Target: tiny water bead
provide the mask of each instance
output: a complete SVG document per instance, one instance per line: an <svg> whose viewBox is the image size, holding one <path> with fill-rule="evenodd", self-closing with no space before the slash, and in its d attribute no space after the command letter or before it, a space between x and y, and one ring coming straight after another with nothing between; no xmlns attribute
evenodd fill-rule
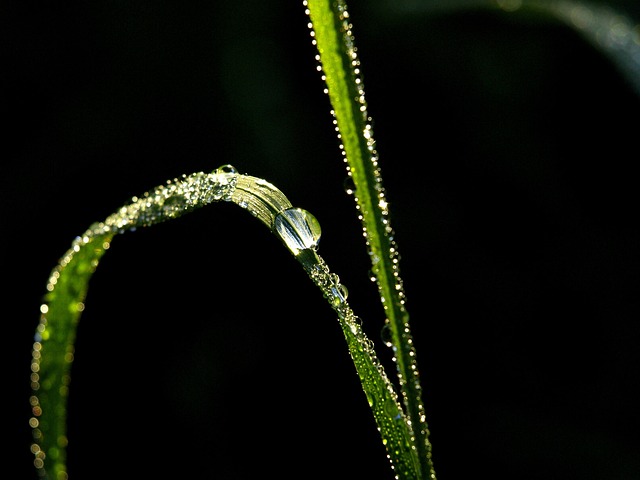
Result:
<svg viewBox="0 0 640 480"><path fill-rule="evenodd" d="M348 295L348 290L346 286L337 282L337 285L334 287L332 287L333 301L334 305L339 305L345 303L347 299Z"/></svg>
<svg viewBox="0 0 640 480"><path fill-rule="evenodd" d="M225 164L220 166L212 172L213 174L220 175L232 174L233 175L238 174L238 171L233 165L229 164Z"/></svg>
<svg viewBox="0 0 640 480"><path fill-rule="evenodd" d="M345 192L349 195L354 195L356 189L354 181L352 176L348 175L345 179L343 183L344 183L344 188Z"/></svg>
<svg viewBox="0 0 640 480"><path fill-rule="evenodd" d="M385 346L395 349L393 350L397 350L393 343L393 338L390 325L389 326L388 319L387 321L383 326L381 330L381 339Z"/></svg>

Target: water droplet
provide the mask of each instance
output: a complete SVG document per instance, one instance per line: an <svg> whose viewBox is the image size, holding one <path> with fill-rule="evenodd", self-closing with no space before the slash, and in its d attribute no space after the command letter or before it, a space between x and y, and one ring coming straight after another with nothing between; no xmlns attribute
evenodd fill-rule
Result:
<svg viewBox="0 0 640 480"><path fill-rule="evenodd" d="M217 168L213 173L218 174L238 174L238 173L237 169L233 166L229 164L225 164Z"/></svg>
<svg viewBox="0 0 640 480"><path fill-rule="evenodd" d="M381 334L381 338L384 344L388 347L393 347L392 336L391 328L390 327L389 323L387 323L382 327Z"/></svg>
<svg viewBox="0 0 640 480"><path fill-rule="evenodd" d="M337 282L330 286L330 289L332 300L333 305L337 307L338 306L345 304L346 300L348 296L348 289L343 285Z"/></svg>
<svg viewBox="0 0 640 480"><path fill-rule="evenodd" d="M342 284L341 283L338 287L342 297L346 300L348 297L348 290L346 286Z"/></svg>
<svg viewBox="0 0 640 480"><path fill-rule="evenodd" d="M301 251L308 249L316 250L320 239L321 233L320 224L312 214L305 210L300 208L290 208L281 212L275 217L274 226L275 230L286 245L295 256L299 255Z"/></svg>
<svg viewBox="0 0 640 480"><path fill-rule="evenodd" d="M353 195L354 194L356 189L354 181L352 176L350 175L345 178L344 185L345 192L349 195Z"/></svg>

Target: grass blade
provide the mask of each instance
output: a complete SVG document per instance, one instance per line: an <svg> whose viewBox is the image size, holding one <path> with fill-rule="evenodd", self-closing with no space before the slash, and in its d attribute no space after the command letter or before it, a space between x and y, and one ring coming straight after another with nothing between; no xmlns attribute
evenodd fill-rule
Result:
<svg viewBox="0 0 640 480"><path fill-rule="evenodd" d="M409 326L409 316L404 305L405 297L398 265L399 255L389 217L388 205L380 171L372 126L372 120L367 111L367 106L350 16L344 1L316 0L305 0L306 12L310 19L311 36L319 54L317 58L320 62L338 133L341 149L347 164L347 172L353 181L356 205L363 227L369 253L380 296L386 315L386 324L390 330L401 391L411 431L412 451L420 468L420 478L435 478L430 445L415 350Z"/></svg>
<svg viewBox="0 0 640 480"><path fill-rule="evenodd" d="M33 393L30 399L33 416L30 420L34 442L31 449L34 456L34 465L43 478L66 478L66 454L67 438L66 434L67 410L66 406L70 379L70 370L74 355L74 346L77 325L83 310L89 281L103 255L109 247L113 233L107 233L75 238L72 246L65 254L50 275L43 304L40 308L41 316L36 332L32 351L31 382ZM50 467L47 477L45 473L45 458Z"/></svg>
<svg viewBox="0 0 640 480"><path fill-rule="evenodd" d="M419 465L414 463L410 430L396 394L377 357L370 341L360 327L358 318L348 306L346 290L316 251L320 236L320 226L310 213L292 206L284 194L270 183L259 178L238 174L233 167L225 165L209 175L201 172L168 182L133 200L102 222L93 224L82 236L76 238L50 276L32 351L31 380L33 391L31 398L34 463L41 478L50 479L67 478L66 455L67 439L66 435L67 405L77 326L82 312L90 279L115 235L176 218L212 202L229 201L241 206L267 226L279 237L299 262L336 312L352 358L385 443L392 447L391 459L393 468L404 478L418 478Z"/></svg>
<svg viewBox="0 0 640 480"><path fill-rule="evenodd" d="M606 56L616 67L636 93L640 94L640 31L637 26L637 10L634 17L632 8L625 8L603 0L589 1L561 0L440 0L423 1L403 0L390 2L388 7L381 7L381 13L387 15L391 14L402 15L454 13L477 10L501 10L506 12L524 14L528 12L541 14L559 20L577 32L587 41Z"/></svg>

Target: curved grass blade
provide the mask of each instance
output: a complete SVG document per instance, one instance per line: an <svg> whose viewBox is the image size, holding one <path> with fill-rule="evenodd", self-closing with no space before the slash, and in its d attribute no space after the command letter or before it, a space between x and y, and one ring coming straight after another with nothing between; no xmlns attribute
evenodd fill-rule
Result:
<svg viewBox="0 0 640 480"><path fill-rule="evenodd" d="M146 226L177 217L204 204L227 199L234 187L237 175L232 167L222 167L213 174L207 175L199 173L160 186L139 198L134 197L128 205L124 206L101 223L94 223L81 236L77 237L52 272L48 281L32 349L31 376L32 395L30 401L33 415L30 420L34 442L31 447L34 458L34 465L40 477L55 480L67 478L66 465L66 449L68 441L66 436L67 398L69 391L71 365L74 359L74 347L77 325L84 307L84 303L90 279L115 235L140 226Z"/></svg>
<svg viewBox="0 0 640 480"><path fill-rule="evenodd" d="M239 174L233 167L226 165L209 174L201 172L173 180L132 200L102 222L91 225L84 234L76 239L50 275L32 350L31 377L32 395L30 399L33 415L30 420L34 441L31 447L37 472L42 479L68 479L66 463L66 413L77 326L82 312L90 279L115 235L175 218L212 202L229 201L241 206L266 225L278 236L299 262L336 312L352 358L384 442L389 448L393 468L404 478L417 478L418 465L413 464L411 433L397 396L376 355L371 342L360 327L360 322L347 303L347 291L316 251L321 233L319 224L310 213L293 206L282 192L270 183L258 178Z"/></svg>
<svg viewBox="0 0 640 480"><path fill-rule="evenodd" d="M587 41L606 56L624 77L637 94L640 94L640 28L638 28L638 18L634 18L622 9L612 5L608 1L542 0L435 0L426 1L404 0L395 0L380 8L382 14L448 13L476 9L502 10L508 12L537 12L559 20L576 31Z"/></svg>
<svg viewBox="0 0 640 480"><path fill-rule="evenodd" d="M638 25L638 18L634 20L627 15L614 9L605 3L601 4L562 0L564 1L538 1L524 2L523 5L539 9L556 17L577 31L596 48L608 57L638 94L640 94L640 29Z"/></svg>
<svg viewBox="0 0 640 480"><path fill-rule="evenodd" d="M415 349L409 326L409 316L405 306L405 296L398 265L399 254L390 222L388 204L380 170L372 126L372 120L368 113L357 50L354 40L351 21L345 2L326 0L305 0L306 13L309 17L312 40L318 51L317 59L320 63L336 126L341 149L347 164L347 172L355 187L353 193L363 228L367 246L382 303L386 316L385 322L390 331L402 397L412 432L412 453L420 466L419 477L435 479L429 433L425 415Z"/></svg>

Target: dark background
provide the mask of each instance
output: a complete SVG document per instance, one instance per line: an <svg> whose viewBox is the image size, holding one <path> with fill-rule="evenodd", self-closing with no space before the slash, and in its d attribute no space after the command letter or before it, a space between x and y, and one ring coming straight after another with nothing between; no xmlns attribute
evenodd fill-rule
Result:
<svg viewBox="0 0 640 480"><path fill-rule="evenodd" d="M401 9L410 2L354 1L349 3L396 238L439 480L485 477L496 479L640 479L639 346L640 340L640 268L637 186L639 96L610 58L567 25L544 14L527 11ZM346 176L301 2L273 1L209 2L133 1L0 2L2 171L0 188L4 389L2 466L5 478L35 479L30 448L29 370L31 346L48 275L75 237L137 195L174 177L227 164L276 184L295 205L313 212L323 229L319 253L349 289L349 302L393 374L387 349L379 342L384 316L368 272L368 259L352 198L343 191ZM69 472L72 480L123 476L238 479L259 476L390 479L394 478L335 316L293 257L264 226L233 204L215 204L169 223L117 236L93 278L79 329L69 402ZM610 4L640 20L637 4Z"/></svg>

